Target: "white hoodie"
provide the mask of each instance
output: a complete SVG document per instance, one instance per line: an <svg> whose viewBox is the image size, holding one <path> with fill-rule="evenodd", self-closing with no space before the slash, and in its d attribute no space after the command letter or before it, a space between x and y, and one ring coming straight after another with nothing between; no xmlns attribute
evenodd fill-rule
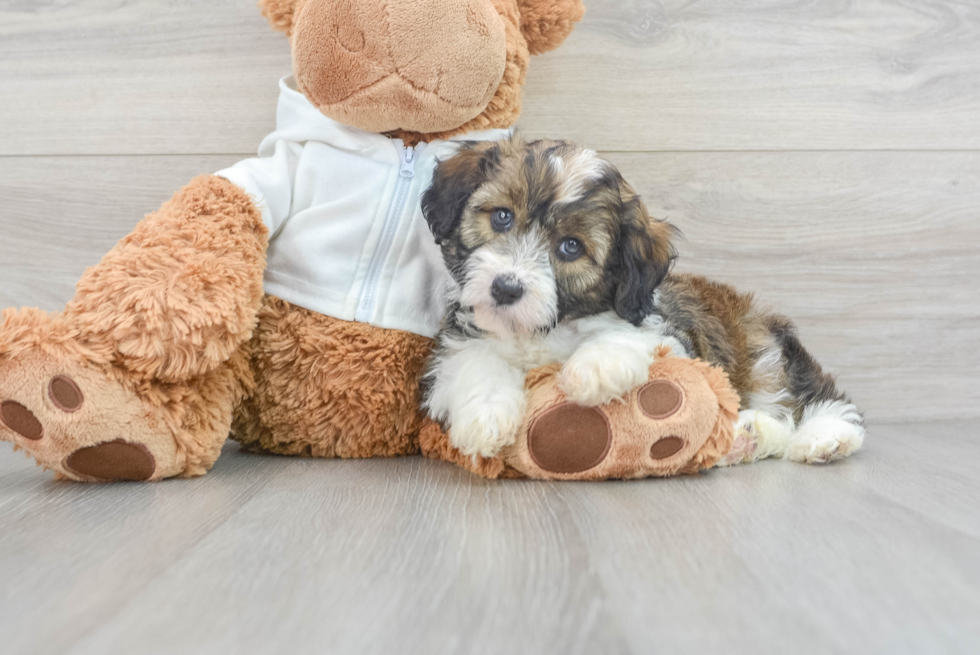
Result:
<svg viewBox="0 0 980 655"><path fill-rule="evenodd" d="M261 211L271 234L264 290L290 303L346 321L353 321L434 337L444 312L443 290L448 278L441 256L421 212L420 198L431 182L436 162L453 154L458 140L498 140L510 135L508 130L490 130L406 148L402 141L354 129L327 118L296 90L293 78L281 79L276 130L262 141L257 158L245 160L217 173L247 191Z"/></svg>

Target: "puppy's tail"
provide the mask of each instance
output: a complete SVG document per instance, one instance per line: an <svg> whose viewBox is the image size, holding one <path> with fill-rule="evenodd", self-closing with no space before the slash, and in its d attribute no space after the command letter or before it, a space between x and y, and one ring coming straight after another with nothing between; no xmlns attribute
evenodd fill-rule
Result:
<svg viewBox="0 0 980 655"><path fill-rule="evenodd" d="M840 390L834 378L822 370L820 365L800 342L794 326L787 320L778 318L770 326L770 330L781 351L787 385L794 407L794 417L797 427L784 457L802 463L824 463L847 457L862 446L866 432L863 414L844 392Z"/></svg>

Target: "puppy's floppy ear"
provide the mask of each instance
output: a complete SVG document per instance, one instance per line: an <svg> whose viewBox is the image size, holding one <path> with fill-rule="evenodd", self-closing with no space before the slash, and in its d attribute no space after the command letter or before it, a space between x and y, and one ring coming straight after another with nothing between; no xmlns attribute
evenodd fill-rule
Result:
<svg viewBox="0 0 980 655"><path fill-rule="evenodd" d="M290 35L294 24L295 16L299 11L302 5L307 0L259 0L259 7L263 15L270 23L275 30L283 32L288 36Z"/></svg>
<svg viewBox="0 0 980 655"><path fill-rule="evenodd" d="M645 206L637 195L633 195L624 201L620 235L616 247L619 267L617 285L614 300L614 308L618 316L637 326L654 310L654 292L669 272L676 257L673 240L677 232L676 228L669 223L651 218Z"/></svg>
<svg viewBox="0 0 980 655"><path fill-rule="evenodd" d="M521 16L521 28L531 54L536 55L555 49L571 34L576 23L582 20L585 13L584 0L518 0L518 5Z"/></svg>
<svg viewBox="0 0 980 655"><path fill-rule="evenodd" d="M423 214L436 241L439 245L455 231L460 221L467 202L472 195L486 180L488 174L496 164L499 158L499 150L496 145L489 145L482 143L464 143L455 155L439 163L434 171L432 183L423 195L421 202Z"/></svg>

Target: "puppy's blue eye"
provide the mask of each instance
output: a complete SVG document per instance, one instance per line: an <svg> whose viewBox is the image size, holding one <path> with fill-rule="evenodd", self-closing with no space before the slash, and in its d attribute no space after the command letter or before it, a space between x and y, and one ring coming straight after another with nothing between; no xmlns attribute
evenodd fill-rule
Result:
<svg viewBox="0 0 980 655"><path fill-rule="evenodd" d="M560 244L558 249L558 253L561 259L570 262L580 258L584 252L584 246L580 240L570 237L563 240Z"/></svg>
<svg viewBox="0 0 980 655"><path fill-rule="evenodd" d="M514 216L513 212L507 209L495 209L491 216L491 225L494 231L502 233L508 231L513 227L514 221Z"/></svg>

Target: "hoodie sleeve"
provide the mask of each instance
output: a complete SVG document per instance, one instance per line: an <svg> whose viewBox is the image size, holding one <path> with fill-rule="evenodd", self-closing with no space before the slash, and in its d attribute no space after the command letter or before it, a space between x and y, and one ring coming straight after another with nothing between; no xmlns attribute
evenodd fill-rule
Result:
<svg viewBox="0 0 980 655"><path fill-rule="evenodd" d="M276 142L274 152L269 156L244 160L215 174L237 185L250 195L262 213L264 221L270 232L271 238L275 238L276 234L290 215L297 167L303 148L302 144L284 140Z"/></svg>

